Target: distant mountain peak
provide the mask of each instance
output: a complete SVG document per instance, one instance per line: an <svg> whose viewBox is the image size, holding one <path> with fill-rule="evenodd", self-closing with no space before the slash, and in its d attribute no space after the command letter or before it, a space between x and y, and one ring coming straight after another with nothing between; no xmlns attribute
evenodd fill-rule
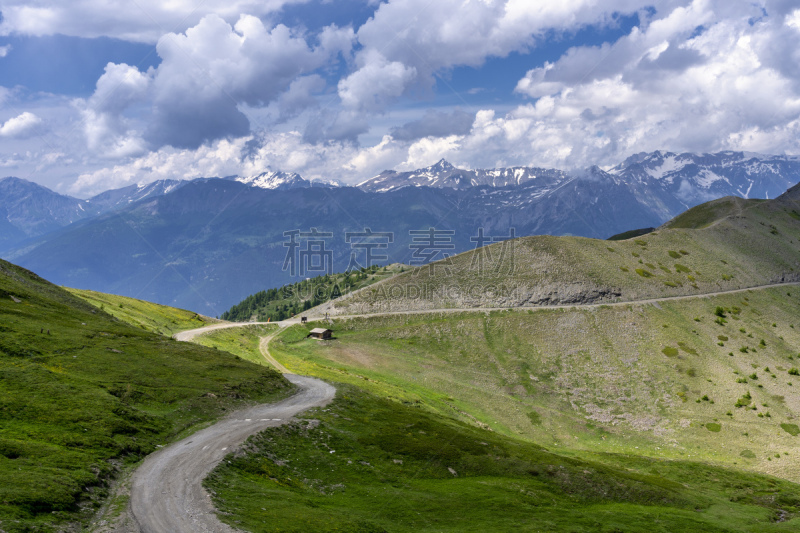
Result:
<svg viewBox="0 0 800 533"><path fill-rule="evenodd" d="M315 187L339 187L343 185L336 180L328 181L316 179L312 181L307 180L297 173L268 170L252 176L235 176L224 178L226 179L239 182L254 187L271 190L284 190Z"/></svg>
<svg viewBox="0 0 800 533"><path fill-rule="evenodd" d="M429 167L430 169L440 171L446 171L455 170L456 168L444 158L442 158L435 164Z"/></svg>
<svg viewBox="0 0 800 533"><path fill-rule="evenodd" d="M293 173L288 173L277 171L268 170L252 176L239 176L233 177L233 180L254 187L265 189L280 190L309 187L311 183L302 178L299 174Z"/></svg>

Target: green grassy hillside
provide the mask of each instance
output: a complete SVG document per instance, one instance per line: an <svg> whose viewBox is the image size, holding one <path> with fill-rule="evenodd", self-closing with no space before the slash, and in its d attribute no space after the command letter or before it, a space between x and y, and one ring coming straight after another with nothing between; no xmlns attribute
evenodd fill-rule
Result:
<svg viewBox="0 0 800 533"><path fill-rule="evenodd" d="M214 419L226 410L257 400L265 400L286 394L292 387L274 371L245 362L229 353L173 340L124 323L29 272L0 260L0 481L0 530L9 532L63 530L69 522L82 523L105 496L107 480L118 470L201 423Z"/></svg>
<svg viewBox="0 0 800 533"><path fill-rule="evenodd" d="M550 531L587 532L741 532L796 531L800 525L797 485L774 478L685 461L662 461L618 455L603 457L604 461L572 457L431 414L415 406L383 399L352 386L340 386L336 401L329 407L308 412L292 425L270 429L247 441L247 454L229 455L205 482L221 512L221 519L239 528L255 532L311 531L318 532L527 532Z"/></svg>
<svg viewBox="0 0 800 533"><path fill-rule="evenodd" d="M551 310L385 316L334 321L335 341L322 343L306 339L306 327L296 325L271 343L271 353L290 370L356 384L381 395L423 404L433 412L561 450L598 451L704 461L750 469L800 481L800 465L792 458L800 454L800 436L796 435L800 413L800 287L790 286L714 297L669 301L654 305L627 304Z"/></svg>
<svg viewBox="0 0 800 533"><path fill-rule="evenodd" d="M122 296L108 294L87 290L66 288L67 291L122 321L148 331L170 336L178 332L202 327L217 321L193 312Z"/></svg>
<svg viewBox="0 0 800 533"><path fill-rule="evenodd" d="M250 325L239 327L216 330L194 338L192 342L208 347L223 350L236 355L243 359L256 364L270 366L260 351L260 339L278 331L278 325Z"/></svg>
<svg viewBox="0 0 800 533"><path fill-rule="evenodd" d="M388 311L488 307L494 308L596 302L626 301L669 296L704 293L766 284L789 279L800 279L800 186L789 190L778 199L767 201L747 201L739 199L724 199L694 208L656 231L634 239L612 242L585 238L536 236L499 243L400 274L377 287L362 289L333 302L325 310L340 314L360 314Z"/></svg>
<svg viewBox="0 0 800 533"><path fill-rule="evenodd" d="M692 208L674 218L663 225L664 228L679 229L679 228L690 229L696 229L708 227L715 223L720 222L729 217L738 216L742 215L744 211L756 206L765 201L758 199L745 199L738 197L728 196L699 205Z"/></svg>

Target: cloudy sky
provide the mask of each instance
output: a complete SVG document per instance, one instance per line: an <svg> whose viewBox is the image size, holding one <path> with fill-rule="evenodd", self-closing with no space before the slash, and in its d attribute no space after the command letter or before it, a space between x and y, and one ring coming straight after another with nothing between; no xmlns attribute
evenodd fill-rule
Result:
<svg viewBox="0 0 800 533"><path fill-rule="evenodd" d="M791 155L800 154L800 11L797 0L207 0L72 0L0 0L0 176L15 175L81 198L111 188L158 179L255 174L268 169L298 172L306 178L359 182L384 170L425 167L444 157L461 167L478 168L523 165L566 168L616 164L634 153L659 149L700 152L732 149Z"/></svg>

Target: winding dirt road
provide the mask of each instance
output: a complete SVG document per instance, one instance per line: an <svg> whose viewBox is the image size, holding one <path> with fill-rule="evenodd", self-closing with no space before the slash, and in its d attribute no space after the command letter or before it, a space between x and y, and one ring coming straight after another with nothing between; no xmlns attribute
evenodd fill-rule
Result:
<svg viewBox="0 0 800 533"><path fill-rule="evenodd" d="M202 486L202 481L219 462L251 435L270 427L282 425L294 416L310 408L327 404L334 398L335 388L321 380L289 374L285 376L300 389L298 393L279 403L257 406L237 413L149 456L134 474L131 486L130 508L139 531L143 533L175 533L230 532L236 531L219 521L209 495Z"/></svg>
<svg viewBox="0 0 800 533"><path fill-rule="evenodd" d="M140 533L167 533L232 532L237 531L218 520L210 497L202 486L202 482L212 469L250 436L267 428L285 424L294 416L310 408L327 405L334 397L336 388L318 379L291 374L268 354L268 342L274 335L262 338L260 348L264 358L283 372L286 378L300 389L295 395L279 403L261 405L239 411L208 427L147 457L133 475L130 493L130 512L137 529ZM217 328L212 326L175 335L180 340L189 340L200 334Z"/></svg>

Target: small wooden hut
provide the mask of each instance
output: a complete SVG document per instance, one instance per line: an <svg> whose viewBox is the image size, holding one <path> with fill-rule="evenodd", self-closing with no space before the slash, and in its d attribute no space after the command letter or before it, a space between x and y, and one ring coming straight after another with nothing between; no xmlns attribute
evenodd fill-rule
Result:
<svg viewBox="0 0 800 533"><path fill-rule="evenodd" d="M320 340L330 340L332 337L332 330L323 328L315 328L310 331L309 337L314 338Z"/></svg>

